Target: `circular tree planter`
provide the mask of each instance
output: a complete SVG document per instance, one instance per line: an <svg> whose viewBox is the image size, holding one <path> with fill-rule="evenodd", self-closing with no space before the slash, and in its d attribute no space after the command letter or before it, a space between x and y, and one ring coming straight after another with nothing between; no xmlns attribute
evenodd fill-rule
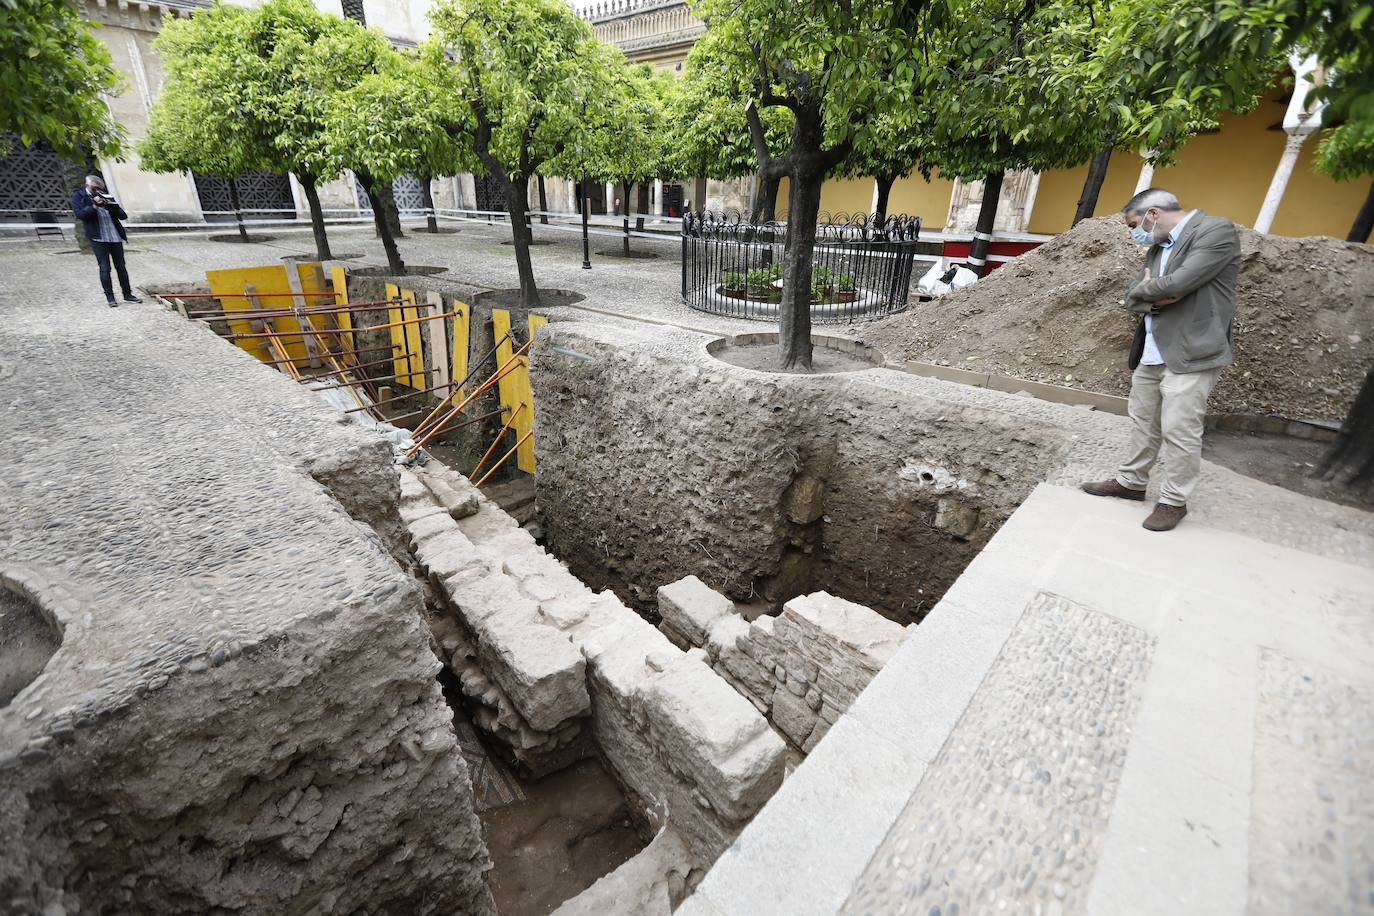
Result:
<svg viewBox="0 0 1374 916"><path fill-rule="evenodd" d="M497 289L478 294L471 299L474 306L479 306L512 309L524 308L520 302L520 289ZM551 308L574 304L583 300L585 295L570 290L553 288L548 289L540 288L539 293L541 301L539 308Z"/></svg>
<svg viewBox="0 0 1374 916"><path fill-rule="evenodd" d="M284 255L280 258L285 261L299 261L312 262L320 260L317 254L313 253L300 253ZM333 254L328 260L334 261L343 260L353 260L365 256L358 253L345 253L343 254Z"/></svg>
<svg viewBox="0 0 1374 916"><path fill-rule="evenodd" d="M18 694L38 677L63 642L63 628L39 600L36 589L30 588L17 577L0 573L0 708L6 707Z"/></svg>
<svg viewBox="0 0 1374 916"><path fill-rule="evenodd" d="M370 266L350 270L351 275L366 277L386 277L397 276L388 266ZM436 275L446 272L449 268L442 266L406 265L404 276Z"/></svg>
<svg viewBox="0 0 1374 916"><path fill-rule="evenodd" d="M779 333L772 332L740 335L718 339L707 344L706 349L711 356L731 365L756 371L789 374L815 375L862 371L884 366L886 361L880 351L851 339L816 335L812 335L813 353L813 367L809 370L779 368L780 358Z"/></svg>
<svg viewBox="0 0 1374 916"><path fill-rule="evenodd" d="M596 251L597 255L603 257L633 260L641 260L656 259L660 257L658 253L650 251L638 250L631 250L628 254L622 249Z"/></svg>
<svg viewBox="0 0 1374 916"><path fill-rule="evenodd" d="M208 236L209 241L227 243L245 243L243 238L237 232L228 234L216 234ZM260 243L275 240L277 236L262 234L249 234L246 244Z"/></svg>
<svg viewBox="0 0 1374 916"><path fill-rule="evenodd" d="M556 244L551 240L534 239L530 241L530 246L543 246ZM501 242L502 245L513 246L514 244L513 240L508 239Z"/></svg>

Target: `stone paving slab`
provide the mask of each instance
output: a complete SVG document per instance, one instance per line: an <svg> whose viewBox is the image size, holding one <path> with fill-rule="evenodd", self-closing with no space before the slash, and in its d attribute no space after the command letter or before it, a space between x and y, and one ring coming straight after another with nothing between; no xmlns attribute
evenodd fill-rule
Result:
<svg viewBox="0 0 1374 916"><path fill-rule="evenodd" d="M1193 522L1163 536L1140 529L1138 508L1045 483L1038 487L678 911L682 914L956 913L1009 912L1120 914L1354 912L1369 904L1374 807L1368 713L1374 673L1374 570Z"/></svg>

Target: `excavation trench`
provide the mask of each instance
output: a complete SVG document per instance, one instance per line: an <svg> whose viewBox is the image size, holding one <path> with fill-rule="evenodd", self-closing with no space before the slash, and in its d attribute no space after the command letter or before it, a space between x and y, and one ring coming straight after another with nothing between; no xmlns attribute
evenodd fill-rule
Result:
<svg viewBox="0 0 1374 916"><path fill-rule="evenodd" d="M692 574L739 604L763 604L774 615L794 596L824 591L872 609L901 625L920 621L1033 488L1061 464L1072 437L1049 424L1020 422L970 403L915 397L891 389L886 371L867 371L876 358L859 345L822 363L860 370L798 376L754 370L745 345L683 337L668 357L660 340L646 352L589 326L563 326L550 345L536 350L532 374L539 419L538 517L551 551L594 589L611 589L653 621L658 587Z"/></svg>

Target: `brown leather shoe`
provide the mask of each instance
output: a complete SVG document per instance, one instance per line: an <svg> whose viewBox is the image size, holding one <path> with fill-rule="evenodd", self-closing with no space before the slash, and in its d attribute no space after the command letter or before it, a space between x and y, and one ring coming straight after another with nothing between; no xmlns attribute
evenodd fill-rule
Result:
<svg viewBox="0 0 1374 916"><path fill-rule="evenodd" d="M1145 491L1132 489L1124 486L1114 479L1109 480L1085 483L1080 486L1083 491L1093 496L1112 497L1137 501L1145 501Z"/></svg>
<svg viewBox="0 0 1374 916"><path fill-rule="evenodd" d="M1153 531L1169 531L1176 527L1187 514L1186 506L1173 506L1161 503L1157 503L1153 511L1142 524L1145 529Z"/></svg>

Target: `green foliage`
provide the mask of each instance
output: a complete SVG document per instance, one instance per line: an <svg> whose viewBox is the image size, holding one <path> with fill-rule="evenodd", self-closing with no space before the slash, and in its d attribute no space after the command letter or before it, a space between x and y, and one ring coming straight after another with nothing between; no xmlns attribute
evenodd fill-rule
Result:
<svg viewBox="0 0 1374 916"><path fill-rule="evenodd" d="M454 82L454 72L436 46L430 43L417 52L397 52L389 49L376 55L373 71L362 76L356 84L329 94L326 139L332 161L347 162L385 182L405 174L428 176L452 174L470 170L476 165L468 139L471 133L471 118Z"/></svg>
<svg viewBox="0 0 1374 916"><path fill-rule="evenodd" d="M601 106L616 99L617 53L594 39L589 25L577 17L563 0L439 0L430 11L433 29L432 61L445 53L451 56L450 70L438 83L454 93L470 147L481 171L522 184L546 162L570 151L589 160L597 147L588 121Z"/></svg>
<svg viewBox="0 0 1374 916"><path fill-rule="evenodd" d="M170 22L155 42L164 62L164 86L151 115L149 135L139 147L144 167L156 171L191 170L232 177L256 170L294 172L316 182L335 178L346 168L363 167L358 151L371 149L372 143L350 147L340 141L337 115L340 97L386 66L397 54L382 35L351 20L320 13L308 0L271 0L251 10L224 4L195 14L189 19ZM379 145L388 142L389 130L378 130L369 138Z"/></svg>
<svg viewBox="0 0 1374 916"><path fill-rule="evenodd" d="M1245 52L1256 56L1292 46L1316 56L1322 66L1333 69L1330 79L1316 90L1316 97L1327 101L1324 123L1337 125L1322 142L1318 152L1316 169L1340 180L1374 172L1374 7L1366 0L1218 0L1214 3L1198 4L1186 14L1166 24L1164 31L1179 47L1187 47L1201 58Z"/></svg>
<svg viewBox="0 0 1374 916"><path fill-rule="evenodd" d="M745 275L745 285L749 294L758 296L771 295L776 291L774 284L783 277L783 266L779 261L769 265L750 270Z"/></svg>
<svg viewBox="0 0 1374 916"><path fill-rule="evenodd" d="M745 107L752 94L741 86L737 73L749 66L748 62L731 59L718 31L708 31L695 43L685 62L684 73L673 99L669 119L672 129L671 158L665 173L678 176L706 176L718 179L732 179L754 174L759 167L745 115ZM768 146L774 156L782 155L787 149L793 121L790 111L781 107L768 107L761 112Z"/></svg>
<svg viewBox="0 0 1374 916"><path fill-rule="evenodd" d="M81 20L67 0L0 0L0 131L15 132L26 146L43 139L60 154L82 162L88 150L101 155L117 156L123 151L124 136L101 96L122 91L122 80L114 69L108 49L91 34L92 23Z"/></svg>
<svg viewBox="0 0 1374 916"><path fill-rule="evenodd" d="M723 277L723 285L728 289L744 289L746 285L746 275L742 272L726 272Z"/></svg>

